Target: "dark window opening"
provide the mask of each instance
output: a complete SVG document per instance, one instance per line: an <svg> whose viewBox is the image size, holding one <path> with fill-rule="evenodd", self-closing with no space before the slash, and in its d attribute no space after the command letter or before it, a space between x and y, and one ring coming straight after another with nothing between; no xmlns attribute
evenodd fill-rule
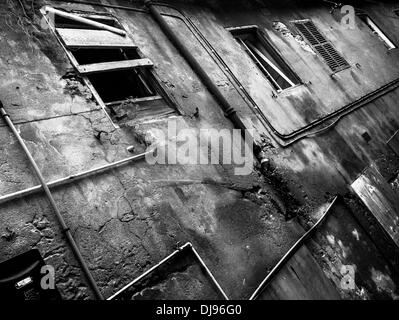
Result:
<svg viewBox="0 0 399 320"><path fill-rule="evenodd" d="M300 84L300 80L269 42L259 31L257 27L249 27L247 28L239 28L230 30L232 34L242 47L248 54L276 90L281 91Z"/></svg>
<svg viewBox="0 0 399 320"><path fill-rule="evenodd" d="M152 83L152 78L148 71L143 68L135 68L127 70L119 70L95 73L86 75L104 102L107 103L118 102L129 99L136 99L157 96L156 91ZM95 49L79 48L71 51L79 65L83 65L99 63L114 62L126 60L142 59L136 48L123 48Z"/></svg>
<svg viewBox="0 0 399 320"><path fill-rule="evenodd" d="M162 86L156 74L151 71L153 64L151 60L142 56L139 50L134 44L129 37L122 37L108 31L99 29L86 24L74 21L55 15L55 28L56 34L62 41L74 66L89 87L98 102L105 111L111 111L107 115L110 120L126 121L143 119L147 117L162 116L174 113L175 109L170 106L176 106ZM113 27L124 29L120 23L113 17L104 15L97 15L89 13L76 13L76 15Z"/></svg>
<svg viewBox="0 0 399 320"><path fill-rule="evenodd" d="M122 48L100 49L80 48L71 50L71 51L77 61L80 65L87 64L109 62L127 60L140 59L141 57L138 52L136 48Z"/></svg>
<svg viewBox="0 0 399 320"><path fill-rule="evenodd" d="M399 17L399 9L395 10L394 9L394 13Z"/></svg>
<svg viewBox="0 0 399 320"><path fill-rule="evenodd" d="M364 24L368 26L368 27L372 32L374 34L380 39L388 49L392 49L396 48L396 46L388 37L378 26L368 15L363 13L358 13L360 14L357 14L359 18Z"/></svg>
<svg viewBox="0 0 399 320"><path fill-rule="evenodd" d="M347 61L337 52L332 43L327 40L320 32L311 20L304 20L302 21L295 21L294 24L300 33L313 48L323 59L333 72L337 72L350 67Z"/></svg>
<svg viewBox="0 0 399 320"><path fill-rule="evenodd" d="M120 71L113 71L88 75L88 78L102 99L105 103L118 102L129 99L145 98L156 95L154 88L146 78L145 72L141 70L124 70Z"/></svg>
<svg viewBox="0 0 399 320"><path fill-rule="evenodd" d="M55 21L54 19L55 27L58 28L79 29L96 30L102 30L98 28L97 27L86 24L59 16L60 15L55 15ZM117 20L111 17L98 17L79 15L80 16L84 18L110 26L121 29L123 29L123 28Z"/></svg>

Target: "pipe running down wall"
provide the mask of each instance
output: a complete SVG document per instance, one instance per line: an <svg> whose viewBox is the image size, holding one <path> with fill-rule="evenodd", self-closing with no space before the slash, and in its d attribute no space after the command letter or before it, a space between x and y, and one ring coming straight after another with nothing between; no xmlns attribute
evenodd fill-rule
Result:
<svg viewBox="0 0 399 320"><path fill-rule="evenodd" d="M235 75L227 64L217 51L191 19L180 9L170 4L156 1L149 1L153 5L167 7L176 11L183 17L168 13L160 13L161 16L166 16L180 19L186 25L189 30L197 39L201 45L205 48L212 59L216 58L220 65L218 65L222 72L227 72L231 78L231 83L235 86L239 93L244 95L243 99L252 108L257 110L256 115L260 117L266 129L276 143L282 148L286 148L306 138L312 137L316 135L324 133L334 127L338 122L351 113L365 106L369 103L394 90L399 87L399 78L392 81L348 104L340 108L333 112L315 120L310 123L287 134L282 133L277 130L263 113L260 108L245 88L239 79ZM121 10L137 12L145 14L149 14L148 10L127 6L105 4L88 1L64 0L58 0L54 2L75 3ZM333 120L331 123L322 128L310 131L329 120Z"/></svg>
<svg viewBox="0 0 399 320"><path fill-rule="evenodd" d="M76 243L71 233L69 228L66 224L54 199L41 173L39 168L33 158L18 131L15 127L10 117L5 110L1 101L0 102L0 113L3 118L13 133L27 157L34 170L49 201L60 224L62 231L65 235L76 258L81 266L83 272L87 279L90 286L94 292L97 299L104 300L104 298L97 285L87 265L84 260Z"/></svg>
<svg viewBox="0 0 399 320"><path fill-rule="evenodd" d="M176 7L167 3L154 1L150 1L152 5L167 7L176 11L183 17L168 13L160 13L161 16L173 17L182 21L205 49L211 58L215 61L222 72L227 74L231 77L230 81L252 110L258 110L254 113L258 116L273 140L278 145L282 148L287 148L303 139L312 137L326 132L334 127L345 117L351 113L365 106L369 103L394 90L399 87L399 78L388 83L358 99L340 108L333 112L311 122L304 126L286 134L278 131L263 113L257 103L253 100L251 96L240 81L217 51L191 19L183 11ZM53 0L54 2L75 3L101 7L149 14L148 10L133 7L98 3L89 1L63 0ZM321 129L314 129L329 120L334 120Z"/></svg>
<svg viewBox="0 0 399 320"><path fill-rule="evenodd" d="M105 172L127 163L137 161L144 159L147 154L154 152L155 148L149 151L124 159L111 163L95 168L76 174L66 177L48 182L47 185L49 188L53 188L71 183L90 176L95 174ZM0 204L6 203L6 202L17 199L40 192L42 189L42 185L37 185L32 187L19 191L6 195L0 197Z"/></svg>
<svg viewBox="0 0 399 320"><path fill-rule="evenodd" d="M229 118L237 129L245 130L246 128L244 124L241 120L236 111L225 98L208 74L202 67L200 63L196 60L189 50L182 42L170 27L165 19L156 8L154 4L149 0L145 0L144 3L148 8L153 18L157 22L161 29L169 39L179 52L186 60L191 67L203 82L206 87L214 97L220 105L228 118Z"/></svg>

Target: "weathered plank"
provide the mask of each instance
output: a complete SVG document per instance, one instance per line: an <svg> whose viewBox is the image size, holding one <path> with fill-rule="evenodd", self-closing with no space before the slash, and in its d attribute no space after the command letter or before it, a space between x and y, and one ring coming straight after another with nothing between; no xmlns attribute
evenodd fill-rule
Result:
<svg viewBox="0 0 399 320"><path fill-rule="evenodd" d="M143 121L147 119L152 119L165 116L172 114L176 112L176 110L172 108L162 99L156 99L154 100L143 100L134 102L124 101L126 102L112 104L108 104L109 106L113 106L114 110L120 115L124 114L127 116L122 120L120 120L121 125L122 124L127 122L132 123L139 121Z"/></svg>
<svg viewBox="0 0 399 320"><path fill-rule="evenodd" d="M398 156L399 156L399 129L389 140L387 143L389 147L391 147Z"/></svg>
<svg viewBox="0 0 399 320"><path fill-rule="evenodd" d="M399 245L399 195L395 192L378 171L374 165L369 166L358 179L352 183L352 188L364 203L393 240L398 247Z"/></svg>
<svg viewBox="0 0 399 320"><path fill-rule="evenodd" d="M77 14L75 14L61 10L56 9L46 5L45 10L47 11L62 17L68 19L82 23L86 25L92 26L105 30L107 30L114 33L122 36L126 36L126 32L125 30L113 27L106 24L101 23L91 19L88 19Z"/></svg>
<svg viewBox="0 0 399 320"><path fill-rule="evenodd" d="M82 74L92 74L102 72L122 70L130 69L140 67L147 67L154 66L150 59L146 58L142 59L129 60L110 62L98 63L78 66L78 71Z"/></svg>
<svg viewBox="0 0 399 320"><path fill-rule="evenodd" d="M94 30L76 29L72 29L56 28L57 33L58 33L64 42L66 46L70 48L77 47L101 48L118 47L136 47L133 43L128 37L124 37L105 30Z"/></svg>

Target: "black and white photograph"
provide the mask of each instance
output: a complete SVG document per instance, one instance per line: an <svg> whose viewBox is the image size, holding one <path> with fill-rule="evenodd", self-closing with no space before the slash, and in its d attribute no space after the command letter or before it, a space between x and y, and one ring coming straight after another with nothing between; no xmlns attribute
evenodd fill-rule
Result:
<svg viewBox="0 0 399 320"><path fill-rule="evenodd" d="M288 301L340 301L329 309L339 309L343 301L399 300L399 0L206 0L0 0L0 302L6 306L9 302L55 304L60 315L65 302L126 307L143 319L266 319L268 305L279 300L279 309L290 309Z"/></svg>

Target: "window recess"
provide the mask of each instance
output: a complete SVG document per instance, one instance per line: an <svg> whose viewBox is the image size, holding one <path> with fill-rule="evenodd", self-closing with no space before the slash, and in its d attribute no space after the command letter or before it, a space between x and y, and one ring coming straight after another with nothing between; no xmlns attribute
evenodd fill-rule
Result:
<svg viewBox="0 0 399 320"><path fill-rule="evenodd" d="M308 20L302 20L293 22L295 26L299 32L308 43L312 46L314 50L323 60L329 67L333 72L337 72L345 69L351 67L348 63L336 50L330 41L327 40L319 31L312 21Z"/></svg>
<svg viewBox="0 0 399 320"><path fill-rule="evenodd" d="M152 69L153 65L151 60L142 56L139 50L129 37L125 36L87 24L56 15L52 28L63 45L72 63L92 92L97 101L115 127L113 120L122 121L122 119L130 120L135 119L141 119L147 117L173 114L176 110L169 106L174 105L160 84ZM78 13L82 17L125 31L120 23L114 18L110 16L84 14Z"/></svg>
<svg viewBox="0 0 399 320"><path fill-rule="evenodd" d="M273 47L263 34L259 30L257 26L248 26L250 27L229 28L229 30L237 41L247 53L257 66L273 87L273 88L279 92L300 84L300 80L280 55Z"/></svg>
<svg viewBox="0 0 399 320"><path fill-rule="evenodd" d="M396 46L388 37L377 25L367 14L363 13L356 13L359 18L372 32L374 34L380 39L389 50L396 48Z"/></svg>

